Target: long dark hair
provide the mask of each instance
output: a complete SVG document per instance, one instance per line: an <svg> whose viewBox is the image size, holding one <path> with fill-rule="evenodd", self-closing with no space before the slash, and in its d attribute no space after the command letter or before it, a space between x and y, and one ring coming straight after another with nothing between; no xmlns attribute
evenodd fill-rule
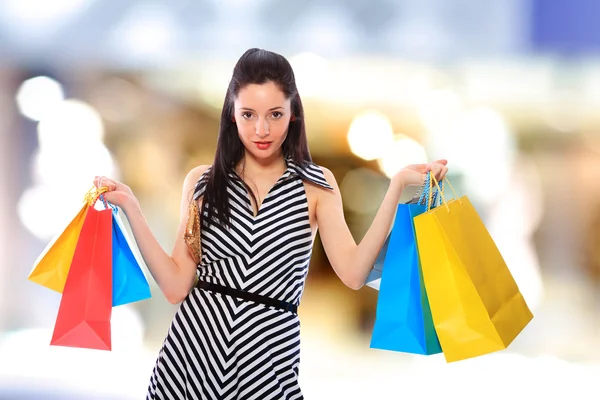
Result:
<svg viewBox="0 0 600 400"><path fill-rule="evenodd" d="M245 152L245 148L239 137L237 127L233 120L234 114L234 101L241 89L250 84L262 84L273 81L291 102L291 112L295 119L290 121L286 138L282 145L283 156L290 159L299 166L312 161L308 146L305 128L303 106L298 92L292 67L286 58L276 53L252 47L243 54L235 65L225 98L220 120L220 125L214 162L207 178L206 188L203 199L203 207L202 218L204 226L216 221L225 226L229 226L230 218L229 198L227 190L230 173L235 173L235 166L243 159Z"/></svg>

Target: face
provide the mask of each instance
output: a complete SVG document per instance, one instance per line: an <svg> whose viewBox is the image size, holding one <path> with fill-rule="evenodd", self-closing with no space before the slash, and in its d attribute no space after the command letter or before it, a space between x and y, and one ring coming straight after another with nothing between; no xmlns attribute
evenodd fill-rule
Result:
<svg viewBox="0 0 600 400"><path fill-rule="evenodd" d="M261 85L251 84L242 88L234 102L234 113L240 139L249 153L257 159L269 159L280 155L282 145L286 137L291 116L291 102L279 88L271 81Z"/></svg>

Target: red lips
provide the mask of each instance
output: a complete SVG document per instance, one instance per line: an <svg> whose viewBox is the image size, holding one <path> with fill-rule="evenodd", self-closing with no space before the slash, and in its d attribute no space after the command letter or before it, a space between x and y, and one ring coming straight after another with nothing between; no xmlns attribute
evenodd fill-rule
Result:
<svg viewBox="0 0 600 400"><path fill-rule="evenodd" d="M261 150L265 150L269 148L272 142L258 141L260 142L254 142L254 143L257 147L257 148Z"/></svg>

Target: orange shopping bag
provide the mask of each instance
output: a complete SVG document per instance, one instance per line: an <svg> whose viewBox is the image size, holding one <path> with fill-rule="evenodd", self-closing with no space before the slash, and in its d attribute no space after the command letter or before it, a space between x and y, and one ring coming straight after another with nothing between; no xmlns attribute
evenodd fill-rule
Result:
<svg viewBox="0 0 600 400"><path fill-rule="evenodd" d="M62 293L71 264L81 229L88 209L88 204L85 203L75 217L69 224L66 229L50 242L36 261L33 268L27 279L57 292Z"/></svg>

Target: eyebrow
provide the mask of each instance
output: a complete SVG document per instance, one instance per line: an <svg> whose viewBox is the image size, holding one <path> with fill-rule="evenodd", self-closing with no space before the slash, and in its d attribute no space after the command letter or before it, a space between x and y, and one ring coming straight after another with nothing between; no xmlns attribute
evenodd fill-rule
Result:
<svg viewBox="0 0 600 400"><path fill-rule="evenodd" d="M280 109L284 109L284 107L278 106L276 107L271 108L267 111L272 111ZM240 110L252 111L256 111L254 109L246 107L241 107Z"/></svg>

